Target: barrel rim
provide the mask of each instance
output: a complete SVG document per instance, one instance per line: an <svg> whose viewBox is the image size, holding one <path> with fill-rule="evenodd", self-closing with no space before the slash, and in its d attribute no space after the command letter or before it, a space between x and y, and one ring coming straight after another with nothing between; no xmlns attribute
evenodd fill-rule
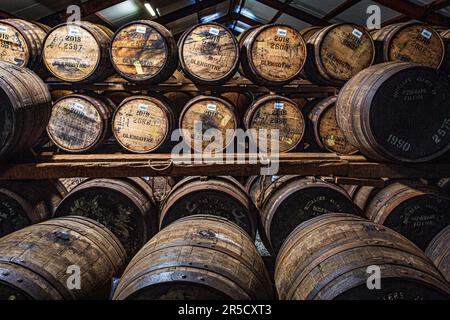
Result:
<svg viewBox="0 0 450 320"><path fill-rule="evenodd" d="M158 72L156 74L139 79L133 78L129 76L125 73L120 70L113 61L114 61L113 56L113 44L117 36L122 30L131 25L136 24L140 24L147 25L159 34L164 41L165 48L168 52L170 47L169 42L163 34L155 26L157 23L151 20L134 20L123 25L114 33L110 41L109 46L109 56L112 65L116 71L119 75L132 82L141 83L147 82L160 76L166 68L169 62L169 53L166 54L163 66L159 68ZM171 32L164 26L158 23L158 27L163 28L163 30L170 34L173 40Z"/></svg>
<svg viewBox="0 0 450 320"><path fill-rule="evenodd" d="M30 40L21 29L14 25L14 23L11 23L7 20L16 20L28 22L33 24L37 26L34 22L27 21L22 19L0 19L0 23L6 24L15 29L22 37L25 41L27 48L27 52L26 59L23 65L19 66L19 65L16 66L23 67L29 67L31 55L31 53L29 50L32 46ZM38 26L38 27L42 29L42 28Z"/></svg>
<svg viewBox="0 0 450 320"><path fill-rule="evenodd" d="M235 74L239 66L240 60L240 47L239 43L234 35L229 28L219 23L211 21L194 25L187 29L182 35L179 40L178 47L178 53L180 65L186 76L194 82L205 85L216 85L223 84L230 80ZM209 25L213 25L217 26L221 28L230 35L233 42L234 42L235 48L236 57L232 68L224 75L219 78L213 79L206 79L192 73L187 66L183 54L184 50L185 40L188 36L190 34L198 27L206 26Z"/></svg>

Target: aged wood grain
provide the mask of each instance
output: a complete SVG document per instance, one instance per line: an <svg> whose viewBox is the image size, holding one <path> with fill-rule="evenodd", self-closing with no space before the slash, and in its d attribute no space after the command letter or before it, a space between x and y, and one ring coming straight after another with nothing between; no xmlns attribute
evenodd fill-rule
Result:
<svg viewBox="0 0 450 320"><path fill-rule="evenodd" d="M179 54L181 66L186 76L194 82L205 84L218 84L225 83L233 77L238 67L239 57L239 45L236 39L230 30L218 24L212 23L207 23L195 26L187 30L183 35L179 43Z"/></svg>
<svg viewBox="0 0 450 320"><path fill-rule="evenodd" d="M438 234L432 241L428 247L426 251L426 255L431 259L436 266L441 272L450 284L450 249L449 245L450 239L450 226L448 226Z"/></svg>

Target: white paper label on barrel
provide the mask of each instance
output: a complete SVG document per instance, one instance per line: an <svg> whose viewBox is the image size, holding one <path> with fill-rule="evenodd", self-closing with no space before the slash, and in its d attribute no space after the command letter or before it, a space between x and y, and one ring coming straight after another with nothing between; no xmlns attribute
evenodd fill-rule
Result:
<svg viewBox="0 0 450 320"><path fill-rule="evenodd" d="M67 33L71 36L78 36L80 33L79 27L69 27L69 32Z"/></svg>
<svg viewBox="0 0 450 320"><path fill-rule="evenodd" d="M283 110L284 108L284 103L274 103L274 108L278 110Z"/></svg>
<svg viewBox="0 0 450 320"><path fill-rule="evenodd" d="M209 33L217 36L218 34L219 36L220 30L216 28L211 27L213 28L210 28Z"/></svg>
<svg viewBox="0 0 450 320"><path fill-rule="evenodd" d="M136 28L136 32L139 33L145 34L147 29L145 26L137 26Z"/></svg>
<svg viewBox="0 0 450 320"><path fill-rule="evenodd" d="M0 26L0 33L4 33L8 32L8 27L4 26Z"/></svg>
<svg viewBox="0 0 450 320"><path fill-rule="evenodd" d="M144 72L141 64L140 61L136 61L135 60L134 65L136 69L137 74L142 75L140 74L144 74Z"/></svg>
<svg viewBox="0 0 450 320"><path fill-rule="evenodd" d="M277 32L278 35L281 36L286 36L288 33L288 31L284 29L278 29Z"/></svg>
<svg viewBox="0 0 450 320"><path fill-rule="evenodd" d="M421 34L424 38L429 39L432 37L432 32L428 31L430 30L423 29L423 30Z"/></svg>
<svg viewBox="0 0 450 320"><path fill-rule="evenodd" d="M363 33L364 32L359 31L361 30L355 29L354 29L352 33L353 35L359 39L362 37Z"/></svg>
<svg viewBox="0 0 450 320"><path fill-rule="evenodd" d="M208 104L207 107L208 110L211 111L216 111L217 107L217 106L212 104Z"/></svg>
<svg viewBox="0 0 450 320"><path fill-rule="evenodd" d="M142 104L138 106L138 109L141 111L146 111L147 113L148 109L148 105Z"/></svg>
<svg viewBox="0 0 450 320"><path fill-rule="evenodd" d="M84 114L85 108L85 106L79 103L74 103L74 105L72 105L72 109L79 112L79 113Z"/></svg>

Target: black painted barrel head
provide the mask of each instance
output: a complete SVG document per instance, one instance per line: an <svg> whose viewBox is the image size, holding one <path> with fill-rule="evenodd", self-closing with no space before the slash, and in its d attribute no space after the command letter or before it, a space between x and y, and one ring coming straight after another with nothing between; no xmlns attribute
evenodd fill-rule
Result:
<svg viewBox="0 0 450 320"><path fill-rule="evenodd" d="M431 194L427 194L409 199L403 202L392 211L383 224L384 225L400 233L410 240L423 250L426 249L434 237L446 227L450 225L450 200L442 197Z"/></svg>
<svg viewBox="0 0 450 320"><path fill-rule="evenodd" d="M431 160L445 153L450 147L450 83L445 74L428 67L414 65L408 68L401 69L382 83L375 93L369 110L362 116L369 122L370 130L372 132L377 145L384 153L394 160L409 162L419 162Z"/></svg>
<svg viewBox="0 0 450 320"><path fill-rule="evenodd" d="M31 224L31 222L23 206L15 199L0 189L0 238L6 235L15 231L23 228Z"/></svg>
<svg viewBox="0 0 450 320"><path fill-rule="evenodd" d="M146 233L144 230L146 224L143 220L142 214L137 206L125 195L115 190L99 187L91 187L89 188L73 192L66 197L57 208L55 215L57 217L73 215L76 216L84 216L92 219L104 225L118 238L125 249L130 258L140 249L147 239L143 239Z"/></svg>
<svg viewBox="0 0 450 320"><path fill-rule="evenodd" d="M235 223L246 231L250 235L254 235L254 225L250 218L250 215L245 205L227 193L214 190L209 190L205 189L200 191L191 192L176 200L168 209L161 222L161 229L173 222L184 217L200 214L218 216L223 217Z"/></svg>
<svg viewBox="0 0 450 320"><path fill-rule="evenodd" d="M301 189L288 195L276 210L271 222L270 231L270 241L275 252L279 251L282 245L291 232L302 223L319 216L330 213L346 213L361 216L361 211L345 194L333 189L326 187L315 186Z"/></svg>

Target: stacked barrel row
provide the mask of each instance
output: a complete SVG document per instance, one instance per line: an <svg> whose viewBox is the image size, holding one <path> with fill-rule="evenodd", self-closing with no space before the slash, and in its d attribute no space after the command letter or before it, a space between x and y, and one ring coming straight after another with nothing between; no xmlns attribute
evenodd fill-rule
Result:
<svg viewBox="0 0 450 320"><path fill-rule="evenodd" d="M447 68L446 45L448 30L440 32L429 26L418 23L405 23L389 25L379 30L368 31L365 27L349 23L333 25L324 28L314 27L298 31L287 25L277 24L265 25L249 29L237 39L230 30L219 24L211 22L190 27L180 38L177 45L171 33L163 26L147 19L127 23L114 33L105 27L87 22L61 24L53 28L17 19L5 19L0 21L1 44L4 49L1 60L42 72L42 64L54 76L67 82L90 82L103 80L115 71L131 82L160 83L172 76L179 63L186 76L196 83L214 85L225 83L238 71L256 84L274 86L289 83L301 74L314 83L341 86L353 76L374 63L393 61L412 62L436 68Z"/></svg>
<svg viewBox="0 0 450 320"><path fill-rule="evenodd" d="M260 255L261 247L266 247L273 257L277 257L274 279L277 294L280 299L448 299L450 292L448 277L449 197L436 187L426 186L418 181L388 181L385 188L339 186L319 178L294 176L270 177L249 178L244 187L233 177L197 177L185 178L176 184L166 179L89 179L81 181L62 181L73 188L67 195L60 187L54 191L35 195L35 199L30 199L30 194L20 194L20 185L3 185L2 190L2 212L12 215L9 221L0 221L2 225L30 214L24 211L34 203L58 203L51 212L31 223L53 218L26 228L24 224L15 226L19 231L7 230L0 239L0 251L5 259L0 261L0 297L14 299L30 298L45 299L107 298L110 278L122 276L117 286L113 286L113 298L118 299L271 299L274 295L271 278ZM80 291L72 292L66 288L71 275L62 271L73 265L81 266L81 280L90 282ZM368 269L371 265L381 268L382 290L371 290L367 287ZM45 268L51 260L55 270ZM18 205L15 201L20 195L22 200ZM68 249L66 254L53 254Z"/></svg>

